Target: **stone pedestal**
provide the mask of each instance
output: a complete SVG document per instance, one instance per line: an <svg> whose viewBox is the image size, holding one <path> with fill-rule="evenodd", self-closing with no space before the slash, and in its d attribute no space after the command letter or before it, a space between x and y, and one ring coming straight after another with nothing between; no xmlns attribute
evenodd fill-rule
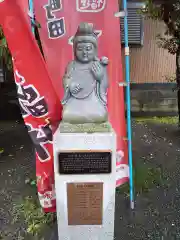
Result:
<svg viewBox="0 0 180 240"><path fill-rule="evenodd" d="M114 240L114 222L115 200L116 174L116 137L113 132L105 133L94 133L90 134L84 133L60 133L59 128L54 136L54 157L55 179L57 206L57 216L59 240Z"/></svg>

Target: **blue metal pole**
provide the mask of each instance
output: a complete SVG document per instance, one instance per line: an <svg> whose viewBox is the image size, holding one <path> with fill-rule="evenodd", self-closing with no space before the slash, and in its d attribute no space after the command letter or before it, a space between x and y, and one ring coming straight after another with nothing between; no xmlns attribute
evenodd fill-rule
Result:
<svg viewBox="0 0 180 240"><path fill-rule="evenodd" d="M35 34L35 30L34 25L35 24L34 17L34 9L33 0L29 0L29 10L30 14L32 17L31 16L31 21L32 33Z"/></svg>
<svg viewBox="0 0 180 240"><path fill-rule="evenodd" d="M130 194L131 209L134 209L134 190L133 171L132 150L132 139L131 120L131 106L130 87L130 67L129 52L128 33L128 29L127 10L127 0L123 0L123 6L125 14L124 19L124 26L125 44L125 58L126 76L126 94L127 112L127 125L128 143L128 150L129 166L129 170Z"/></svg>

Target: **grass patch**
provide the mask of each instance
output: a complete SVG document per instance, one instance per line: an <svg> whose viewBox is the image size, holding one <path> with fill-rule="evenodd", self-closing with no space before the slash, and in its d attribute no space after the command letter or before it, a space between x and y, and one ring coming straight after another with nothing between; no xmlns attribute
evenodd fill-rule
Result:
<svg viewBox="0 0 180 240"><path fill-rule="evenodd" d="M23 217L25 220L27 227L26 232L27 230L27 233L37 238L38 240L41 239L42 230L48 225L48 226L52 226L56 216L55 213L44 213L41 207L38 202L38 200L36 200L31 197L27 197L22 203L14 205L13 212L13 223L15 223L21 217Z"/></svg>
<svg viewBox="0 0 180 240"><path fill-rule="evenodd" d="M4 153L4 149L2 148L0 148L0 154Z"/></svg>
<svg viewBox="0 0 180 240"><path fill-rule="evenodd" d="M162 185L163 185L164 181L162 171L160 168L153 168L146 165L148 164L139 163L135 165L134 164L133 173L133 178L134 182L135 194L138 195L149 192L153 187L158 187ZM129 197L129 183L127 183L122 186L118 188L117 187L117 192L125 194L126 197Z"/></svg>
<svg viewBox="0 0 180 240"><path fill-rule="evenodd" d="M153 117L149 118L135 118L136 122L142 124L140 123L145 123L149 122L161 124L172 124L170 125L178 124L178 117Z"/></svg>

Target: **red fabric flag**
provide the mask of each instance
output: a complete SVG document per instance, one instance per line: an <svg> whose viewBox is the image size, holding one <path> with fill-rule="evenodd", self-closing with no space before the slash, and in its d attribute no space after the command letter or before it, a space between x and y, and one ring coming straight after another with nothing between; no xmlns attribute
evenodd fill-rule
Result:
<svg viewBox="0 0 180 240"><path fill-rule="evenodd" d="M22 6L20 1L16 0L6 0L0 3L0 23L3 29L13 58L15 78L20 106L23 117L29 133L34 143L36 151L36 169L38 192L41 204L45 211L55 211L54 175L53 162L53 156L52 135L59 123L61 118L61 105L53 86L43 58L29 26L27 15L28 14Z"/></svg>

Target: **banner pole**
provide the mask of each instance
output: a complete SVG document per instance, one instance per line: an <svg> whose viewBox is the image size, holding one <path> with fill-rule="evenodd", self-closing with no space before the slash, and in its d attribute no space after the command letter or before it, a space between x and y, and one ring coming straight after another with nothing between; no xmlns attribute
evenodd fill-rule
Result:
<svg viewBox="0 0 180 240"><path fill-rule="evenodd" d="M31 21L31 25L32 33L35 34L35 28L34 25L35 27L34 14L34 9L33 0L29 0L29 10Z"/></svg>
<svg viewBox="0 0 180 240"><path fill-rule="evenodd" d="M127 7L127 0L123 0L124 17L124 26L125 44L125 58L126 76L126 94L127 112L127 125L128 143L128 149L129 167L130 172L129 170L130 194L130 203L131 209L134 209L134 189L133 172L133 168L132 149L132 137L131 118L131 106L130 87L130 69L129 50L128 36L128 32Z"/></svg>

